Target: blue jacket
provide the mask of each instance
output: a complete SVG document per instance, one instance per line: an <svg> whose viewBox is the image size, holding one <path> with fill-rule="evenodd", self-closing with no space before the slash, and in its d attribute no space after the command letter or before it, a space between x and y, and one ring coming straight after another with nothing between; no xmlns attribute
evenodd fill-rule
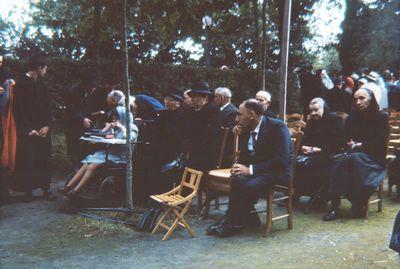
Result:
<svg viewBox="0 0 400 269"><path fill-rule="evenodd" d="M292 173L291 168L291 164L293 157L293 147L289 131L284 122L279 120L263 116L257 140L254 149L254 153L252 156L248 150L248 144L250 133L244 130L240 138L239 147L240 153L238 163L246 165L253 165L253 176L266 175L266 180L272 179L275 181L286 183L290 181Z"/></svg>

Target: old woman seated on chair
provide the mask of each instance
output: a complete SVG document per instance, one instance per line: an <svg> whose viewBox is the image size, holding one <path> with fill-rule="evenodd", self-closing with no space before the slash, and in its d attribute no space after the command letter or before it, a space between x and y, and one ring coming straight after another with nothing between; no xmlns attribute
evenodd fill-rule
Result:
<svg viewBox="0 0 400 269"><path fill-rule="evenodd" d="M357 217L363 217L367 208L368 199L373 192L381 183L384 179L386 172L387 139L388 135L388 114L379 111L379 106L373 92L366 88L362 88L354 93L354 108L346 120L345 125L345 133L349 154L334 167L331 177L330 190L329 190L332 202L332 208L324 217L324 221L330 221L340 217L339 205L341 196L349 199L352 204L353 214Z"/></svg>
<svg viewBox="0 0 400 269"><path fill-rule="evenodd" d="M102 149L97 151L93 154L87 156L82 162L81 168L77 171L73 177L61 191L63 193L68 197L73 197L78 195L81 190L93 177L95 171L101 166L106 163L106 161L118 164L122 163L126 163L126 145L112 145L108 150ZM121 106L117 106L111 111L112 123L107 123L102 132L110 133L113 138L125 139L126 135L126 126L125 128L126 120L125 107ZM131 141L136 141L138 133L138 130L136 126L133 122L133 117L130 113L129 118L131 133Z"/></svg>
<svg viewBox="0 0 400 269"><path fill-rule="evenodd" d="M309 116L302 141L301 150L297 159L295 179L294 180L295 193L297 197L304 195L312 195L327 184L331 173L330 172L335 161L335 157L341 152L344 145L344 126L342 118L335 114L330 112L326 102L321 98L314 98L309 105ZM324 192L320 194L324 196Z"/></svg>

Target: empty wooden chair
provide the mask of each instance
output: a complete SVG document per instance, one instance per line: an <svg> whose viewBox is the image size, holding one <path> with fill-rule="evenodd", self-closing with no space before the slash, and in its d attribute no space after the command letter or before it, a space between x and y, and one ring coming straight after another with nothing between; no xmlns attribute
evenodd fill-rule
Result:
<svg viewBox="0 0 400 269"><path fill-rule="evenodd" d="M162 194L156 195L152 195L151 198L161 204L163 208L163 213L152 233L154 233L161 227L167 230L167 231L162 240L167 240L171 235L178 225L183 227L188 230L189 234L193 237L195 237L195 233L184 218L190 206L192 201L197 194L203 173L199 171L192 169L186 167L184 171L180 185L172 190L168 192ZM164 221L169 214L174 218L170 226ZM184 194L188 192L187 196Z"/></svg>
<svg viewBox="0 0 400 269"><path fill-rule="evenodd" d="M387 148L387 164L388 168L389 168L395 158L395 150L400 147L400 112L392 112L389 116L389 134ZM389 193L391 193L393 188L394 182L389 181L388 187ZM400 186L396 186L397 190ZM399 195L400 191L397 191ZM389 169L389 173L390 173L390 169Z"/></svg>

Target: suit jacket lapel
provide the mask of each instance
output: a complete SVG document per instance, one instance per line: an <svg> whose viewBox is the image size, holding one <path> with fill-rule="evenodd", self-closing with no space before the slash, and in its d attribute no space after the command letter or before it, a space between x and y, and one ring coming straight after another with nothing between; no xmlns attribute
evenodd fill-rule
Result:
<svg viewBox="0 0 400 269"><path fill-rule="evenodd" d="M270 124L268 124L269 119L263 116L259 131L257 140L254 146L255 153L256 151L257 153L257 149L262 141L265 139L265 133L268 132L269 127L270 129Z"/></svg>

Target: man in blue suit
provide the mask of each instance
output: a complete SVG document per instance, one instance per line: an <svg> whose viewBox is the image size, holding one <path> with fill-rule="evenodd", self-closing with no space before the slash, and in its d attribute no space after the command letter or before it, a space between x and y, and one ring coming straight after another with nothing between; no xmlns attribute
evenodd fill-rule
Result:
<svg viewBox="0 0 400 269"><path fill-rule="evenodd" d="M291 180L291 163L293 156L293 149L289 132L285 124L279 120L263 116L264 110L261 104L256 99L249 99L240 105L238 114L236 118L237 125L233 131L240 133L239 148L240 152L238 163L233 165L231 173L234 177L232 182L228 210L224 218L207 229L207 234L222 237L232 236L241 233L245 227L252 227L260 225L260 219L256 213L250 213L254 208L254 206L260 196L264 196L272 185L279 182L286 183Z"/></svg>

